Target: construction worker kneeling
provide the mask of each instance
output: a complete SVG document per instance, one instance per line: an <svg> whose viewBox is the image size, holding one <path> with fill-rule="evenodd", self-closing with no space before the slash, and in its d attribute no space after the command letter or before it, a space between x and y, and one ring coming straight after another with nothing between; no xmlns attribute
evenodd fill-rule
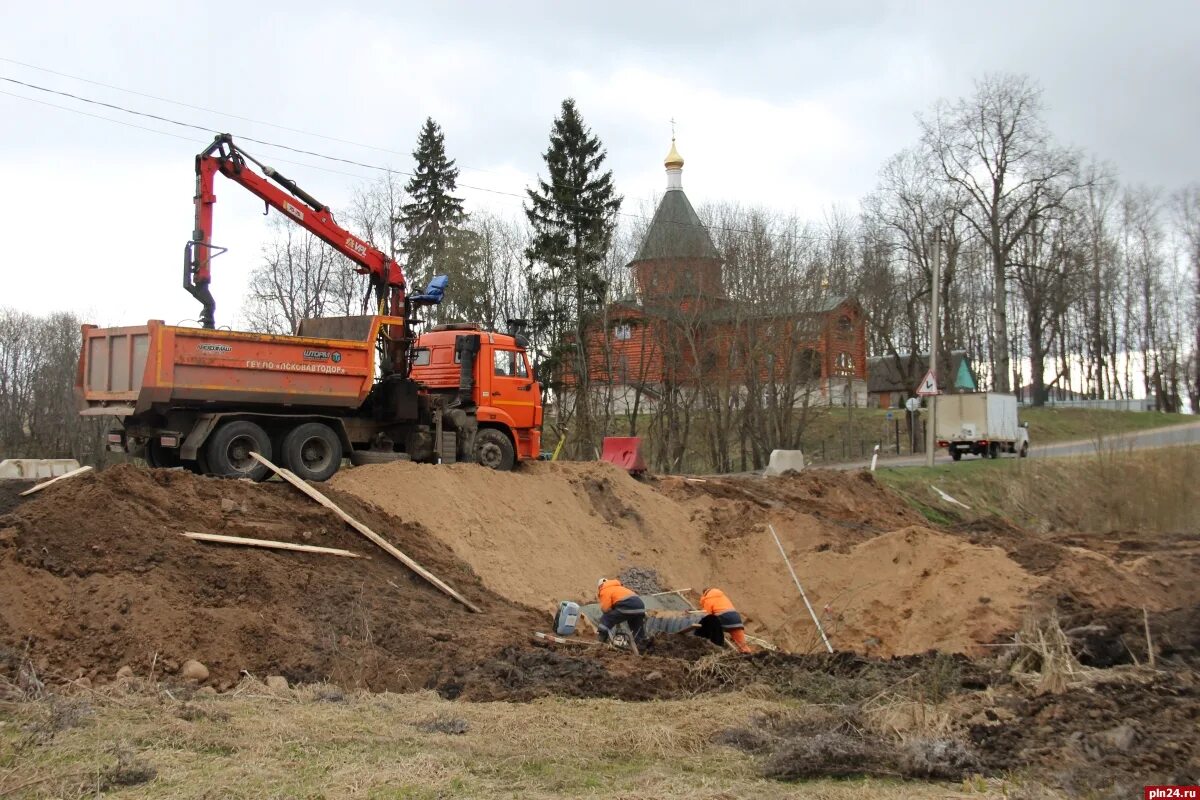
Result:
<svg viewBox="0 0 1200 800"><path fill-rule="evenodd" d="M742 653L750 653L751 651L746 641L743 619L724 592L716 588L706 588L700 597L700 608L708 614L700 622L700 627L696 633L720 646L724 646L725 633L729 636L737 650Z"/></svg>
<svg viewBox="0 0 1200 800"><path fill-rule="evenodd" d="M598 638L602 643L609 640L617 627L623 622L627 624L636 644L641 645L644 641L644 629L646 614L644 602L635 592L625 586L617 579L601 578L597 585L599 603L602 614L598 628Z"/></svg>

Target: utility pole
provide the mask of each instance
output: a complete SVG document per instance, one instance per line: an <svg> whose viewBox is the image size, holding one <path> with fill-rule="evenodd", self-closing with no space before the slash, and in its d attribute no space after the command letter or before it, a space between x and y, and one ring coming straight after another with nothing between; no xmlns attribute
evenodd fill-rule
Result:
<svg viewBox="0 0 1200 800"><path fill-rule="evenodd" d="M929 370L937 381L937 364L939 344L940 290L940 272L941 240L940 225L935 227L932 254L932 285L930 315L930 347ZM928 412L926 416L926 466L930 467L934 466L936 446L936 404L937 395L928 397Z"/></svg>

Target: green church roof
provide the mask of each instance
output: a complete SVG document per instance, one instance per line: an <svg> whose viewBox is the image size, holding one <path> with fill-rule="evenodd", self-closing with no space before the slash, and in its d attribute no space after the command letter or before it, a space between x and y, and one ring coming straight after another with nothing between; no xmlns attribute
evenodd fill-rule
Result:
<svg viewBox="0 0 1200 800"><path fill-rule="evenodd" d="M719 259L718 254L707 229L700 220L682 189L668 189L662 198L634 260L698 258Z"/></svg>

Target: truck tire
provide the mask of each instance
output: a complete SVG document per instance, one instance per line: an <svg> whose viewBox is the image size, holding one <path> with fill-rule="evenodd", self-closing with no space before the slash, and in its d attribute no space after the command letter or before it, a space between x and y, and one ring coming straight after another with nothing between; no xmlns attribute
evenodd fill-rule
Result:
<svg viewBox="0 0 1200 800"><path fill-rule="evenodd" d="M988 456L993 459L998 459L1000 456L1000 446L998 442L991 442L989 445Z"/></svg>
<svg viewBox="0 0 1200 800"><path fill-rule="evenodd" d="M166 448L162 446L158 437L152 437L147 443L144 450L144 457L149 467L168 469L178 467L182 465L177 448Z"/></svg>
<svg viewBox="0 0 1200 800"><path fill-rule="evenodd" d="M296 475L305 480L318 482L327 480L337 472L341 464L343 450L341 441L335 432L327 425L316 422L302 424L288 432L281 445L281 456L285 465Z"/></svg>
<svg viewBox="0 0 1200 800"><path fill-rule="evenodd" d="M204 447L207 472L222 477L247 478L262 482L271 471L249 455L251 451L257 452L269 461L273 455L270 437L262 427L253 422L242 420L223 423L211 434Z"/></svg>
<svg viewBox="0 0 1200 800"><path fill-rule="evenodd" d="M1026 458L1028 455L1028 443L1026 442L1021 445L1019 453L1019 458Z"/></svg>
<svg viewBox="0 0 1200 800"><path fill-rule="evenodd" d="M963 454L961 450L955 449L951 449L950 454L953 461L957 462L961 460Z"/></svg>
<svg viewBox="0 0 1200 800"><path fill-rule="evenodd" d="M408 453L391 451L369 450L352 450L349 455L349 460L353 466L392 463L400 461L411 461L411 457Z"/></svg>
<svg viewBox="0 0 1200 800"><path fill-rule="evenodd" d="M515 461L515 452L512 442L502 431L492 428L483 428L476 433L474 445L476 462L489 468L501 471L507 471L513 468Z"/></svg>

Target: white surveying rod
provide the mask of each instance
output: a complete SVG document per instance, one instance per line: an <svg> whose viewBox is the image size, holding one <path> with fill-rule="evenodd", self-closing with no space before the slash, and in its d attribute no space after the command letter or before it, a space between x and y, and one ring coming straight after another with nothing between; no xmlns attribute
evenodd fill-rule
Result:
<svg viewBox="0 0 1200 800"><path fill-rule="evenodd" d="M929 372L937 382L937 364L939 344L940 286L940 259L941 241L940 225L935 227L932 254L932 285L930 319L930 347ZM932 395L927 398L928 410L926 417L926 467L934 467L936 447L936 395Z"/></svg>
<svg viewBox="0 0 1200 800"><path fill-rule="evenodd" d="M834 651L813 608L808 599L777 534L772 524L769 523L768 526L793 579L810 614L825 646L829 653L833 653Z"/></svg>

